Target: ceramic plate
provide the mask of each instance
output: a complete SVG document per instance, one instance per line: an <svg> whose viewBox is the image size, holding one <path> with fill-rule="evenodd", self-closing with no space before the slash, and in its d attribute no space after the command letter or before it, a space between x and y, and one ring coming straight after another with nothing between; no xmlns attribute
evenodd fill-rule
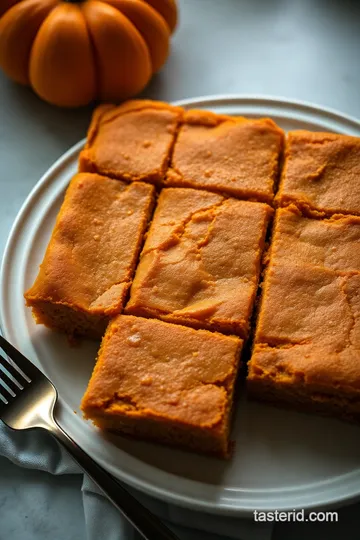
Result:
<svg viewBox="0 0 360 540"><path fill-rule="evenodd" d="M146 443L136 442L119 437L104 435L81 417L79 404L92 370L97 349L96 343L83 343L81 347L71 348L65 338L34 324L29 308L24 307L23 293L32 283L38 270L69 180L76 171L78 154L83 145L83 140L61 158L37 184L25 202L12 229L5 252L1 274L0 303L1 322L4 335L43 370L56 385L61 399L56 413L60 423L89 454L109 471L128 484L161 499L192 508L217 513L240 515L250 514L254 509L261 510L325 507L360 497L360 428L333 420L283 410L242 400L238 404L233 436L236 441L236 450L232 460L225 462ZM328 131L360 136L360 122L332 111L305 104L276 99L233 96L203 98L181 101L182 106L213 110L218 113L256 117L270 116L284 129L302 129Z"/></svg>

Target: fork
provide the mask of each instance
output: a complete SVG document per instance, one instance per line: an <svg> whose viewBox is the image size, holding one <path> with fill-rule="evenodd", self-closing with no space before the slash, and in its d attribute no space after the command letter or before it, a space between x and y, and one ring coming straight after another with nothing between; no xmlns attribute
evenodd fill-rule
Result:
<svg viewBox="0 0 360 540"><path fill-rule="evenodd" d="M54 408L58 396L57 391L52 383L43 373L4 338L0 334L0 347L6 354L10 361L0 354L0 419L10 428L16 430L25 430L35 428L40 428L47 431L64 446L67 451L83 470L96 484L112 503L143 537L148 540L179 540L161 521L138 501L112 476L100 466L85 452L74 441L58 424L54 417Z"/></svg>

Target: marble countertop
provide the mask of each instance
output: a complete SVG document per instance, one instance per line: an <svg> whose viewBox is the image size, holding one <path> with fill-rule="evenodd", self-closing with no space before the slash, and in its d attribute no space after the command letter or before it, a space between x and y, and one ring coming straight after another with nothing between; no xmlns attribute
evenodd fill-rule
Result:
<svg viewBox="0 0 360 540"><path fill-rule="evenodd" d="M171 56L165 68L153 80L143 94L144 97L171 100L214 94L257 94L279 96L308 101L332 108L360 118L360 65L359 61L360 39L359 25L360 15L360 3L348 0L293 0L179 0L181 17L180 26L174 38ZM48 167L70 147L84 136L91 114L90 108L73 111L54 108L39 100L30 90L14 85L0 73L0 254L2 254L11 225L21 205L31 189ZM4 460L0 460L0 539L10 538L14 540L45 540L51 534L52 539L83 540L85 536L79 489L81 480L76 477L51 477L43 473L18 469ZM342 509L338 524L288 524L275 527L274 538L280 540L291 537L295 540L305 537L334 539L343 534L347 539L358 538L356 523L360 505ZM40 483L47 486L49 496L44 499L37 498L36 486Z"/></svg>

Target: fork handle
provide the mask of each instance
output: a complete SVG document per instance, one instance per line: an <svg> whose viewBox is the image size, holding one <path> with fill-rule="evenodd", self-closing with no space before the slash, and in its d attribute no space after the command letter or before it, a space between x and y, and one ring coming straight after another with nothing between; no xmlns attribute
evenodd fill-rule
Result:
<svg viewBox="0 0 360 540"><path fill-rule="evenodd" d="M51 434L65 447L68 452L83 470L95 483L105 495L142 536L147 540L179 540L179 538L166 527L159 518L158 518L148 510L134 497L111 475L94 461L86 452L82 450L68 434L55 422L54 428L50 430Z"/></svg>

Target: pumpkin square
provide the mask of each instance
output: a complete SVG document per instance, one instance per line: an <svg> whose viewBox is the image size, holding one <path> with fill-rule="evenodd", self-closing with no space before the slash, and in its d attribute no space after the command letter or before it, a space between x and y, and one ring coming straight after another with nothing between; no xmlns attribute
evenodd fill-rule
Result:
<svg viewBox="0 0 360 540"><path fill-rule="evenodd" d="M243 341L235 336L225 336L203 330L197 330L156 320L120 315L111 321L104 336L95 367L81 405L85 417L90 419L101 429L113 431L139 438L227 458L231 449L229 438L235 384Z"/></svg>
<svg viewBox="0 0 360 540"><path fill-rule="evenodd" d="M261 258L265 240L267 225L272 213L271 207L263 203L236 200L214 193L186 188L165 188L160 194L157 207L147 237L133 282L129 301L125 309L126 313L134 315L152 317L189 326L236 334L243 338L248 338L250 321L259 278Z"/></svg>
<svg viewBox="0 0 360 540"><path fill-rule="evenodd" d="M282 404L301 410L329 414L344 418L360 421L360 258L358 247L360 240L360 217L341 215L326 219L317 220L302 216L296 206L276 211L269 266L266 270L252 357L249 363L248 380L249 395L261 400Z"/></svg>
<svg viewBox="0 0 360 540"><path fill-rule="evenodd" d="M33 285L25 294L27 305L32 308L36 322L64 332L71 337L82 336L98 339L102 337L110 318L122 311L132 279L144 236L154 203L155 190L153 186L143 183L127 183L89 173L80 173L73 178L69 186L37 277Z"/></svg>
<svg viewBox="0 0 360 540"><path fill-rule="evenodd" d="M360 169L360 138L330 133L320 133L305 131L289 132L286 142L285 151L285 161L276 201L279 206L285 206L292 203L296 204L305 214L319 216L327 216L335 213L360 215L360 191L359 187Z"/></svg>
<svg viewBox="0 0 360 540"><path fill-rule="evenodd" d="M213 113L204 111L191 110L184 113L184 118L175 144L170 166L165 181L166 186L196 188L219 192L235 197L265 202L272 202L279 169L279 161L282 148L284 135L282 130L270 119L250 119L217 115Z"/></svg>
<svg viewBox="0 0 360 540"><path fill-rule="evenodd" d="M157 185L162 184L168 165L179 123L183 112L181 108L172 106L166 103L146 100L132 100L119 106L109 105L102 105L95 110L89 130L86 145L80 156L79 167L80 171L94 172L114 178L129 182L134 181L142 181Z"/></svg>

